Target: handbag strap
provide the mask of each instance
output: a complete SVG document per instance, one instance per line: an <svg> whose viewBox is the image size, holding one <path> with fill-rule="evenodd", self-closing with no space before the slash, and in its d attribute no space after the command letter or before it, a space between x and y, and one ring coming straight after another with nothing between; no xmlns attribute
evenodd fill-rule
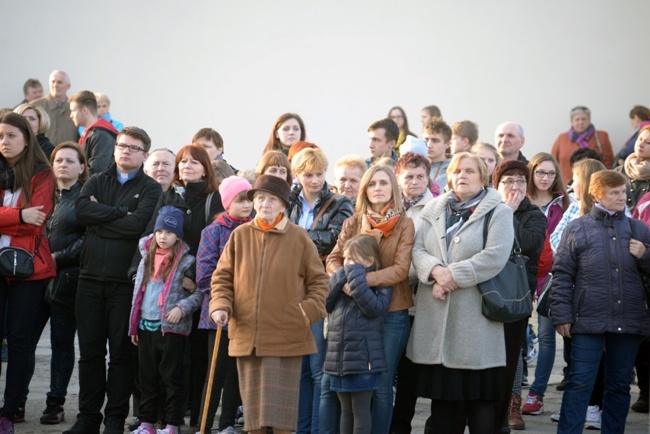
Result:
<svg viewBox="0 0 650 434"><path fill-rule="evenodd" d="M212 193L209 193L206 199L205 206L205 221L206 221L205 225L208 226L210 223L209 219L210 217L210 211L212 198L214 194L214 192L210 192Z"/></svg>
<svg viewBox="0 0 650 434"><path fill-rule="evenodd" d="M333 195L328 201L326 201L319 211L312 223L310 230L314 230L316 227L319 220L323 215L327 209L332 203L335 199L337 195Z"/></svg>
<svg viewBox="0 0 650 434"><path fill-rule="evenodd" d="M487 212L484 218L483 235L483 248L485 248L488 234L488 228L492 215L494 211L494 208ZM514 235L513 249L511 250L516 253L520 253L521 250L516 233Z"/></svg>

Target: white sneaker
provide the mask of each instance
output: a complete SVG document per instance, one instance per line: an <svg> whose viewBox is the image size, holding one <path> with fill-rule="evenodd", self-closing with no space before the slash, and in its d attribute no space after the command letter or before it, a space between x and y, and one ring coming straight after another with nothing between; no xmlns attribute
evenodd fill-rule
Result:
<svg viewBox="0 0 650 434"><path fill-rule="evenodd" d="M593 406L588 406L585 423L585 429L601 430L601 412L598 405Z"/></svg>
<svg viewBox="0 0 650 434"><path fill-rule="evenodd" d="M234 428L235 427L229 426L226 429L219 431L219 434L235 434L236 432Z"/></svg>
<svg viewBox="0 0 650 434"><path fill-rule="evenodd" d="M525 358L526 362L529 364L536 360L538 357L538 352L537 348L533 346L533 347L530 351Z"/></svg>
<svg viewBox="0 0 650 434"><path fill-rule="evenodd" d="M559 412L551 415L551 420L554 422L559 422L560 418L560 414Z"/></svg>

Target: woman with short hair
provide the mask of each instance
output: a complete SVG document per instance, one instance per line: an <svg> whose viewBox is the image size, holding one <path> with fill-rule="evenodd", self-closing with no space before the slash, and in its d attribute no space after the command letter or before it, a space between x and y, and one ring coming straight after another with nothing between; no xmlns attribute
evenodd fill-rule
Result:
<svg viewBox="0 0 650 434"><path fill-rule="evenodd" d="M41 148L49 160L51 156L54 146L45 135L50 126L50 121L49 116L43 108L29 103L25 103L16 107L13 111L24 116L29 122L32 129Z"/></svg>

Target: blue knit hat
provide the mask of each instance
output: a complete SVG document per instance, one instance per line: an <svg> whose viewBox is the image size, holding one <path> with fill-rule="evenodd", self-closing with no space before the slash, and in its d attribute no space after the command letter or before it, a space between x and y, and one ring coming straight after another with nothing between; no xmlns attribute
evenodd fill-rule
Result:
<svg viewBox="0 0 650 434"><path fill-rule="evenodd" d="M178 209L172 206L165 206L160 209L153 232L164 229L172 232L182 239L183 237L183 232L184 214Z"/></svg>

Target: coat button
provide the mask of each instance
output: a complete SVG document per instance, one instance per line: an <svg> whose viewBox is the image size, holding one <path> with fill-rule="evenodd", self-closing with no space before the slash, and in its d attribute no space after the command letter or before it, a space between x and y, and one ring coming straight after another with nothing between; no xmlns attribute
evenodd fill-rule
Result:
<svg viewBox="0 0 650 434"><path fill-rule="evenodd" d="M615 235L614 237L612 237L613 240L617 240L616 239Z"/></svg>
<svg viewBox="0 0 650 434"><path fill-rule="evenodd" d="M618 304L621 304L621 300L618 300Z"/></svg>
<svg viewBox="0 0 650 434"><path fill-rule="evenodd" d="M191 210L189 208L186 212L188 215L191 214Z"/></svg>
<svg viewBox="0 0 650 434"><path fill-rule="evenodd" d="M455 237L454 237L453 241L456 243L460 242L460 238L457 236Z"/></svg>
<svg viewBox="0 0 650 434"><path fill-rule="evenodd" d="M620 331L622 330L621 327L618 327L617 330Z"/></svg>

